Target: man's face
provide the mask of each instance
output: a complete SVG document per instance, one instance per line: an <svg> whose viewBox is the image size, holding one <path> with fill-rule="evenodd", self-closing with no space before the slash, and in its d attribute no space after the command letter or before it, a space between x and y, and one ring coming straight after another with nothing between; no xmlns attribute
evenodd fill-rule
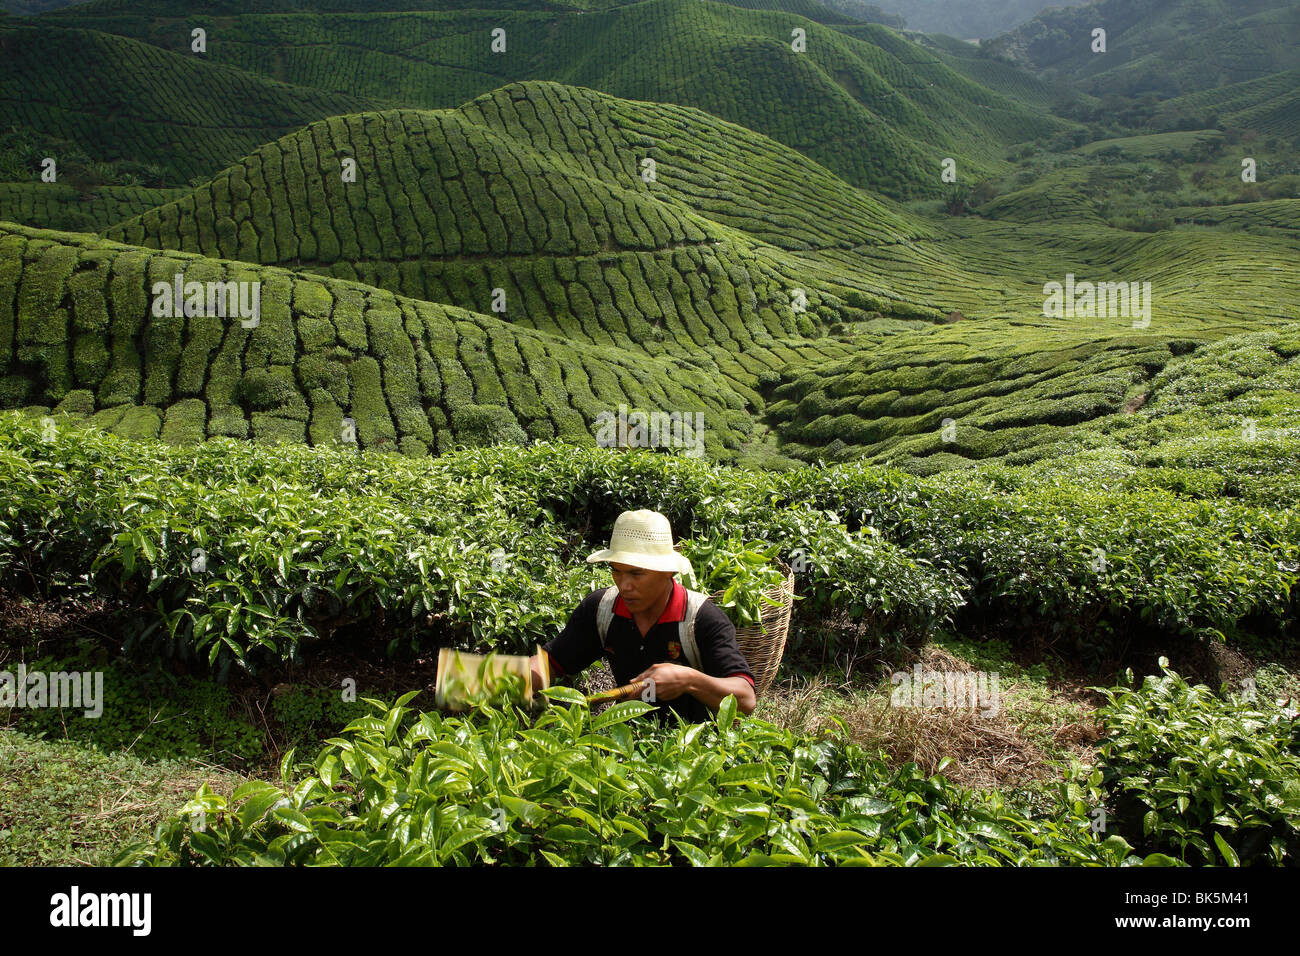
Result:
<svg viewBox="0 0 1300 956"><path fill-rule="evenodd" d="M615 584L628 609L634 614L643 612L654 606L657 602L672 585L673 573L649 570L612 562L611 567Z"/></svg>

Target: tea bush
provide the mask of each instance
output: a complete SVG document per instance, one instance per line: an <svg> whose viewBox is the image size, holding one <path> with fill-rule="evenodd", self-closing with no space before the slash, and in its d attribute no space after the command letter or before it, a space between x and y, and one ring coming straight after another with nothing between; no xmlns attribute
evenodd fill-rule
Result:
<svg viewBox="0 0 1300 956"><path fill-rule="evenodd" d="M1098 711L1107 728L1107 738L1100 747L1105 786L1114 794L1121 831L1136 844L1171 853L1190 864L1296 864L1300 859L1300 738L1296 722L1276 708L1263 709L1242 698L1222 699L1204 685L1191 686L1160 659L1163 677L1147 676L1140 688L1103 690L1110 703Z"/></svg>
<svg viewBox="0 0 1300 956"><path fill-rule="evenodd" d="M692 563L694 573L683 573L683 584L688 588L708 594L723 592L714 602L724 610L737 628L761 624L761 615L766 606L781 604L768 598L765 592L782 584L784 577L775 563L778 546L755 542L716 538L707 540L694 539L682 543L682 552Z"/></svg>
<svg viewBox="0 0 1300 956"><path fill-rule="evenodd" d="M555 444L463 450L437 459L415 459L339 448L260 447L222 438L189 448L131 442L58 418L50 441L35 418L6 412L0 419L0 575L14 586L103 592L140 611L141 626L127 635L129 649L252 669L269 660L290 660L341 630L395 648L438 643L523 654L555 633L584 596L608 582L607 571L583 562L586 551L602 546L619 511L649 507L666 513L685 549L714 547L717 540L756 542L795 567L799 614L816 621L841 611L880 643L919 641L969 610L991 626L1018 627L1038 621L1083 643L1139 626L1193 637L1236 638L1244 622L1258 634L1284 633L1300 617L1300 513L1222 501L1182 501L1156 489L1140 492L1080 489L1022 479L1008 470L926 479L859 464L770 475L645 452L620 453Z"/></svg>
<svg viewBox="0 0 1300 956"><path fill-rule="evenodd" d="M851 743L797 736L755 718L737 722L735 698L725 698L713 723L660 728L641 721L650 706L637 701L617 704L594 718L578 692L553 687L552 698L570 706L550 706L533 722L519 709L486 707L463 718L407 711L408 693L389 710L375 700L376 714L355 721L324 747L299 781L289 781L291 754L282 765L285 787L255 780L240 787L229 801L204 786L177 815L158 828L153 841L125 848L115 862L121 865L948 865L1133 865L1143 862L1120 837L1097 840L1081 800L1035 807L956 787L940 776L924 777L912 763L893 771Z"/></svg>
<svg viewBox="0 0 1300 956"><path fill-rule="evenodd" d="M544 448L463 452L440 460L416 460L336 449L260 448L218 438L190 450L130 442L62 422L48 443L39 421L10 414L0 435L0 570L15 580L39 575L50 587L105 591L141 610L145 624L128 638L128 649L253 669L265 660L295 659L305 648L341 629L379 621L391 652L401 641L456 643L523 653L554 634L585 595L608 582L605 570L586 564L550 494L529 493L536 476L563 475L569 457ZM818 605L861 602L858 612L878 611L880 624L911 634L950 613L959 600L953 587L888 543L845 535L828 518L794 512L784 517L814 541L827 541L822 565L830 575L812 579L809 596ZM636 472L640 468L660 481L674 473L649 453L618 464L609 452L575 449L587 463L610 469L614 503L645 507ZM701 502L699 526L727 531L728 515L744 503L739 499ZM675 478L685 507L696 497L688 470ZM721 477L707 470L706 488Z"/></svg>

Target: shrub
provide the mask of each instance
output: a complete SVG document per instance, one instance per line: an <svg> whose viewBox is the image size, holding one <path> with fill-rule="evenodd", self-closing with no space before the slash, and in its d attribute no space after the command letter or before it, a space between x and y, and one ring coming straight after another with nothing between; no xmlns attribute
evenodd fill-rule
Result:
<svg viewBox="0 0 1300 956"><path fill-rule="evenodd" d="M159 410L150 406L130 407L114 430L116 434L125 438L139 440L157 438L161 427L161 416Z"/></svg>
<svg viewBox="0 0 1300 956"><path fill-rule="evenodd" d="M479 446L503 444L527 444L529 438L508 408L496 405L475 405L471 404L458 412L453 411L453 425L457 440L472 446Z"/></svg>
<svg viewBox="0 0 1300 956"><path fill-rule="evenodd" d="M668 729L642 720L652 706L638 701L618 703L594 718L578 692L556 687L548 695L570 706L550 706L534 722L519 708L486 706L462 718L429 713L408 716L409 692L392 708L371 700L378 714L357 719L321 750L300 781L289 782L292 753L281 762L285 788L254 780L238 788L229 801L204 785L189 804L159 829L153 841L129 846L114 861L120 865L691 865L990 865L1061 862L1095 864L1137 863L1121 838L1097 842L1078 806L1051 805L1046 812L954 786L940 776L926 777L911 763L894 772L853 744L799 737L758 719L736 720L735 698L724 699L713 722Z"/></svg>
<svg viewBox="0 0 1300 956"><path fill-rule="evenodd" d="M1157 851L1169 851L1192 864L1296 864L1300 859L1300 745L1295 734L1295 721L1276 708L1262 709L1241 698L1223 700L1203 685L1192 686L1169 668L1167 658L1160 658L1163 677L1147 676L1140 688L1102 690L1109 703L1098 711L1107 728L1107 740L1100 746L1105 785L1116 795L1118 823L1128 839Z"/></svg>
<svg viewBox="0 0 1300 956"><path fill-rule="evenodd" d="M290 381L266 368L253 368L244 373L240 381L238 392L239 399L253 410L266 411L278 408L288 403L295 397L300 397L296 389Z"/></svg>
<svg viewBox="0 0 1300 956"><path fill-rule="evenodd" d="M65 412L72 415L81 416L89 416L95 412L94 394L86 390L78 390L69 393L55 408L55 412Z"/></svg>
<svg viewBox="0 0 1300 956"><path fill-rule="evenodd" d="M10 409L17 408L25 404L32 390L32 383L27 377L18 375L0 376L0 408Z"/></svg>

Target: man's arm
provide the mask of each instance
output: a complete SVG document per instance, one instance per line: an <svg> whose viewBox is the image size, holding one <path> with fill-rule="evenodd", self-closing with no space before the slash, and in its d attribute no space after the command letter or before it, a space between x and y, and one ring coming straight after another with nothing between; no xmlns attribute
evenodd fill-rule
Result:
<svg viewBox="0 0 1300 956"><path fill-rule="evenodd" d="M691 693L711 710L715 711L723 698L729 694L735 694L739 711L747 716L753 712L757 704L754 676L748 662L737 644L735 626L725 612L710 600L701 605L696 621L696 639L703 665L691 682Z"/></svg>
<svg viewBox="0 0 1300 956"><path fill-rule="evenodd" d="M588 595L573 612L560 634L541 649L541 654L547 655L547 660L543 663L537 654L531 657L532 685L535 692L552 683L556 675L579 674L602 656L602 648L597 631L596 612L603 588ZM545 665L550 681L544 681L542 669Z"/></svg>
<svg viewBox="0 0 1300 956"><path fill-rule="evenodd" d="M692 674L687 691L707 706L711 711L716 711L725 697L729 695L735 695L738 710L747 716L753 713L757 702L754 687L746 678L738 675L725 678L713 677L700 671L688 668Z"/></svg>

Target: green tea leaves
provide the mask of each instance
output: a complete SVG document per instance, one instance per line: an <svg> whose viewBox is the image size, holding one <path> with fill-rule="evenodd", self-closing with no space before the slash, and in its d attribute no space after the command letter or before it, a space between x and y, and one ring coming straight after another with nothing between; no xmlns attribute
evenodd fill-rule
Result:
<svg viewBox="0 0 1300 956"><path fill-rule="evenodd" d="M735 696L728 694L721 702L716 715L716 722L719 729L725 731L730 729L736 718L737 704Z"/></svg>
<svg viewBox="0 0 1300 956"><path fill-rule="evenodd" d="M593 731L601 730L612 725L632 720L656 710L655 706L639 701L624 701L612 705L592 720L591 726ZM734 710L734 698L728 698L733 700Z"/></svg>
<svg viewBox="0 0 1300 956"><path fill-rule="evenodd" d="M287 865L537 865L810 865L879 863L939 865L946 863L1023 864L1045 859L1111 864L1137 860L1117 836L1099 844L1082 813L1070 807L1041 807L1033 812L997 797L959 790L939 777L924 777L912 765L893 772L853 745L798 737L755 718L722 730L710 723L672 729L636 719L649 709L638 701L614 706L591 722L609 733L567 735L590 717L585 701L548 709L538 714L487 708L460 716L425 714L393 725L398 708L353 722L340 736L330 739L290 794L259 780L240 786L227 813L224 799L204 788L149 846L127 848L120 859L159 863L277 862Z"/></svg>

